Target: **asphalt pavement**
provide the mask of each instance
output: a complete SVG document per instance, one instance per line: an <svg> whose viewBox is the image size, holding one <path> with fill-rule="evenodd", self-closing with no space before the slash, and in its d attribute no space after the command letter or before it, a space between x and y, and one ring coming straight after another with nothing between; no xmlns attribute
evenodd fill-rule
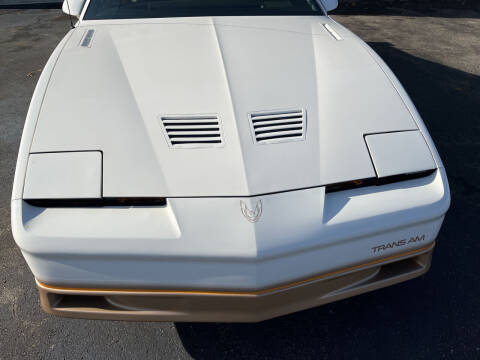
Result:
<svg viewBox="0 0 480 360"><path fill-rule="evenodd" d="M261 358L266 359L298 358L336 359L480 359L480 25L480 13L475 11L447 10L410 11L399 9L387 9L374 15L335 15L335 19L349 28L369 43L390 66L414 101L434 140L446 167L451 187L452 205L439 236L431 271L418 279L335 303L257 324L146 323L78 320L53 317L41 311L33 277L12 238L10 222L10 196L17 153L26 112L36 81L49 55L69 27L68 18L58 10L0 10L0 359L34 358L39 359L157 359Z"/></svg>

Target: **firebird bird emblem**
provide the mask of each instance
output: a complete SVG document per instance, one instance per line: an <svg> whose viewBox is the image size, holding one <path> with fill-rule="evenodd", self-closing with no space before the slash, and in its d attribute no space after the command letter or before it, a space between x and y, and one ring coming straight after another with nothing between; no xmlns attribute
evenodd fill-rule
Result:
<svg viewBox="0 0 480 360"><path fill-rule="evenodd" d="M262 213L262 202L263 201L259 200L256 205L254 209L255 210L250 210L244 201L240 201L240 204L241 210L244 216L248 221L253 223L257 222L260 218Z"/></svg>

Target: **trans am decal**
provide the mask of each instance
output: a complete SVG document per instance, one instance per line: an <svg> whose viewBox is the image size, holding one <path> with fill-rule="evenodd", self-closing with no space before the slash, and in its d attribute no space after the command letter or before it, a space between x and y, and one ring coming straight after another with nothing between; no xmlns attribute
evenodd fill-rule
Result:
<svg viewBox="0 0 480 360"><path fill-rule="evenodd" d="M413 243L421 242L425 241L425 234L421 234L423 235L417 235L414 237L410 237L410 239L403 239L389 243L384 244L372 247L372 250L374 254L385 251L385 250L394 248L395 247L399 247L409 245Z"/></svg>

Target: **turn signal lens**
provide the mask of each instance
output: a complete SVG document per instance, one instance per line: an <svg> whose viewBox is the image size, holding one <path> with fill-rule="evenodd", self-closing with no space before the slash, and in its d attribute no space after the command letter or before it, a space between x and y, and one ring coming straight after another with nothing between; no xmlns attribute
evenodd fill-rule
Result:
<svg viewBox="0 0 480 360"><path fill-rule="evenodd" d="M140 198L124 197L122 198L111 198L89 199L24 199L25 202L33 206L44 207L96 207L119 206L166 206L166 198Z"/></svg>
<svg viewBox="0 0 480 360"><path fill-rule="evenodd" d="M327 193L347 190L355 188L370 186L377 186L410 180L425 177L432 174L437 170L434 169L430 170L407 174L402 174L396 175L380 178L372 178L356 180L328 185L326 187L326 191Z"/></svg>

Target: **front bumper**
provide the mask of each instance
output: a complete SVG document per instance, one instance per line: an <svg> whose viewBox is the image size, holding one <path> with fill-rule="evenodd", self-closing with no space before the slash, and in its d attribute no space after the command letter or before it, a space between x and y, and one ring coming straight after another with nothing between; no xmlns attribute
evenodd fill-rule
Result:
<svg viewBox="0 0 480 360"><path fill-rule="evenodd" d="M328 303L391 285L417 277L425 273L430 267L433 248L432 244L425 247L391 257L317 276L294 283L253 292L211 291L187 291L124 289L80 289L50 286L37 281L42 307L47 313L66 317L94 319L143 321L173 321L177 322L188 321L211 322L257 322Z"/></svg>
<svg viewBox="0 0 480 360"><path fill-rule="evenodd" d="M414 277L428 270L431 252L450 202L448 186L444 168L426 177L387 185L367 187L327 194L323 187L245 198L173 198L163 207L49 208L32 207L21 200L12 201L12 228L15 239L38 282L44 309L58 315L100 318L190 321L256 321L336 300ZM252 222L243 215L240 200L251 210L261 199L263 210L258 222Z"/></svg>

